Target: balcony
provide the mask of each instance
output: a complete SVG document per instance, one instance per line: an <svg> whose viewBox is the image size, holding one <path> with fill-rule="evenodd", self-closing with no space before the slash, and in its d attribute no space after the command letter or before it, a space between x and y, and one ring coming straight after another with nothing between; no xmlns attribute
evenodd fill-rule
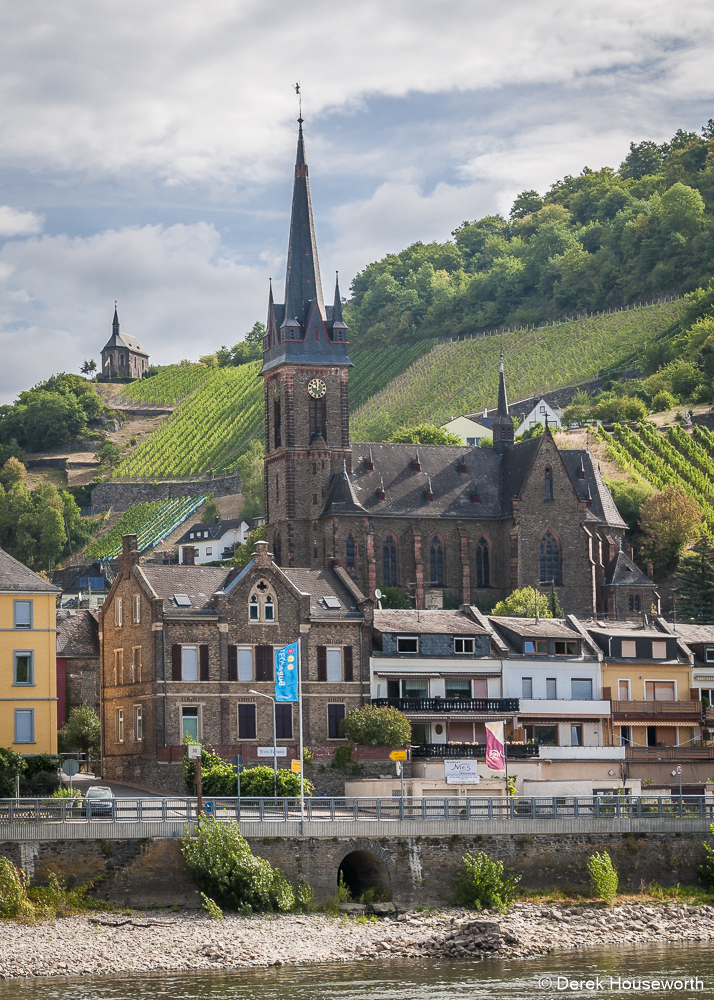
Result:
<svg viewBox="0 0 714 1000"><path fill-rule="evenodd" d="M485 759L486 749L486 744L428 744L413 746L411 751L412 759L437 758L453 759L457 758ZM516 759L537 758L539 754L539 748L537 744L512 743L506 745L506 756L508 760Z"/></svg>
<svg viewBox="0 0 714 1000"><path fill-rule="evenodd" d="M625 747L627 760L638 761L671 761L714 760L714 745L696 746L665 746L659 747L629 746Z"/></svg>
<svg viewBox="0 0 714 1000"><path fill-rule="evenodd" d="M442 713L459 712L510 714L519 713L519 699L451 699L435 697L414 699L390 698L372 699L372 704L378 707L394 707L405 713L420 712Z"/></svg>
<svg viewBox="0 0 714 1000"><path fill-rule="evenodd" d="M612 701L612 716L615 721L621 721L628 720L632 721L641 720L645 717L665 716L670 719L674 717L691 722L699 722L702 717L702 702L693 700L669 701L645 700L647 701Z"/></svg>

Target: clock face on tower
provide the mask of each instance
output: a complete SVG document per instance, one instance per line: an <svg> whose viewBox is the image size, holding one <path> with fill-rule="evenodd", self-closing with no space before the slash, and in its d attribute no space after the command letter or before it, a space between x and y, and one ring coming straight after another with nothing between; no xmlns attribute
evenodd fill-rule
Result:
<svg viewBox="0 0 714 1000"><path fill-rule="evenodd" d="M314 378L308 383L308 392L311 397L315 399L320 399L326 394L326 385L322 379Z"/></svg>

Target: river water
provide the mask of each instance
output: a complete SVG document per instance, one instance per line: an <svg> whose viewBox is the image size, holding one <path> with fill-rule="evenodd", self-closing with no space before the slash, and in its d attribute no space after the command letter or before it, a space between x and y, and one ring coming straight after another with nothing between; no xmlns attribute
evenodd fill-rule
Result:
<svg viewBox="0 0 714 1000"><path fill-rule="evenodd" d="M474 962L455 960L400 960L295 966L225 972L159 973L140 975L0 981L0 1000L336 1000L536 1000L553 1000L558 997L594 997L621 1000L628 998L714 998L714 944L678 945L635 945L609 950L598 948L562 951L535 959ZM665 981L655 987L652 980Z"/></svg>

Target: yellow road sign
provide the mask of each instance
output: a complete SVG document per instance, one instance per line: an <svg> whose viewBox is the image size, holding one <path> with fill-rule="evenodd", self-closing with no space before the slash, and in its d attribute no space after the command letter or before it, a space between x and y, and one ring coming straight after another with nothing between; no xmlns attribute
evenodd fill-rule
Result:
<svg viewBox="0 0 714 1000"><path fill-rule="evenodd" d="M407 750L395 750L390 753L390 758L394 761L405 761L408 759Z"/></svg>
<svg viewBox="0 0 714 1000"><path fill-rule="evenodd" d="M298 760L291 760L291 772L301 773L301 762Z"/></svg>

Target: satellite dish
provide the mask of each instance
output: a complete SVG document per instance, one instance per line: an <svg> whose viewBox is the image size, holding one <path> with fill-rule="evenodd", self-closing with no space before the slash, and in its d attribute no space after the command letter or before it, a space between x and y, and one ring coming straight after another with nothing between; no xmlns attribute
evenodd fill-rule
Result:
<svg viewBox="0 0 714 1000"><path fill-rule="evenodd" d="M376 589L375 592L375 597L378 601L379 600L383 597L382 593L380 589Z"/></svg>

